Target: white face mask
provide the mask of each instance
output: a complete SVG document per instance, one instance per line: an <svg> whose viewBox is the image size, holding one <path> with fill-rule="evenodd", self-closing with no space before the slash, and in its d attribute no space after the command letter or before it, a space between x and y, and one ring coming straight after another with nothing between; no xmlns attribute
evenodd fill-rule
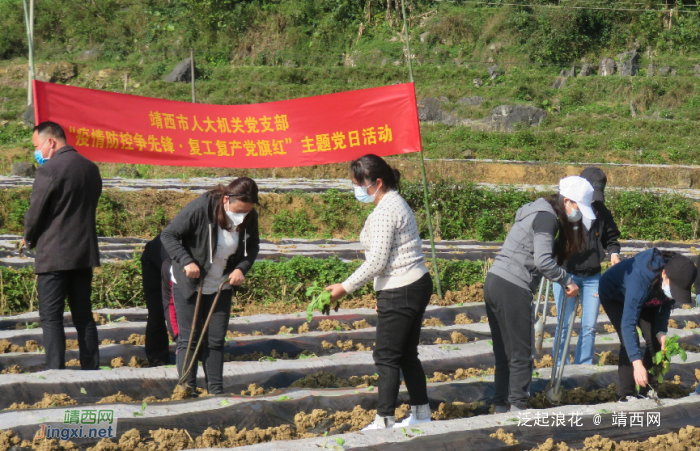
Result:
<svg viewBox="0 0 700 451"><path fill-rule="evenodd" d="M671 285L663 281L662 286L662 290L666 296L667 297L670 299L674 299L672 297L670 286Z"/></svg>
<svg viewBox="0 0 700 451"><path fill-rule="evenodd" d="M229 218L235 227L239 226L244 220L248 213L237 213L226 210L225 212L228 218ZM228 204L228 208L230 208L230 204Z"/></svg>

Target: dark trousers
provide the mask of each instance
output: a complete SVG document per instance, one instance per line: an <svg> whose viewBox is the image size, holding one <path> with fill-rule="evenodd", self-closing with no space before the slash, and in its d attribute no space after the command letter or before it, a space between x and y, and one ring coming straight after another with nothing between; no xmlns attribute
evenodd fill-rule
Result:
<svg viewBox="0 0 700 451"><path fill-rule="evenodd" d="M223 394L223 378L224 348L231 308L232 289L222 291L201 346L200 351L208 390L210 394ZM173 293L179 331L177 343L177 367L180 378L187 369L185 365L185 357L188 341L192 330L197 294L193 294L189 299L185 298L177 284L173 284ZM216 294L202 294L200 308L189 354L187 363L188 367L191 361L205 321L211 309ZM192 390L196 388L197 366L196 362L187 378L187 384Z"/></svg>
<svg viewBox="0 0 700 451"><path fill-rule="evenodd" d="M531 291L520 287L498 276L489 273L486 278L484 286L484 294L486 310L492 337L495 360L495 392L494 403L498 406L510 405L525 409L528 400L533 368L532 352L533 326L532 318L533 314L532 304L533 296Z"/></svg>
<svg viewBox="0 0 700 451"><path fill-rule="evenodd" d="M418 356L418 347L424 312L430 300L433 286L430 274L425 274L421 279L404 287L378 291L377 296L378 319L376 333L376 344L373 355L379 378L379 402L377 412L380 416L394 416L400 385L400 371L402 372L410 397L411 405L423 405L428 403L425 374Z"/></svg>
<svg viewBox="0 0 700 451"><path fill-rule="evenodd" d="M633 366L626 351L621 331L621 324L624 307L624 303L615 300L601 299L601 303L617 333L621 343L619 353L618 375L619 379L618 394L620 397L633 396L637 393ZM637 324L640 328L646 344L646 349L642 359L644 367L648 370L652 368L653 364L652 358L655 353L661 350L661 345L653 330L657 308L643 308ZM649 381L656 386L653 376L649 374ZM638 334L635 333L636 344L639 346L640 342ZM644 394L648 389L640 388L641 393Z"/></svg>
<svg viewBox="0 0 700 451"><path fill-rule="evenodd" d="M148 311L148 316L145 337L145 352L150 366L157 366L170 364L169 342L163 298L161 270L150 262L142 260L142 280L144 297Z"/></svg>
<svg viewBox="0 0 700 451"><path fill-rule="evenodd" d="M65 369L65 354L66 340L63 322L66 297L69 305L74 326L77 330L81 368L85 370L99 370L99 344L96 324L92 314L91 297L92 267L79 269L42 273L38 274L38 293L40 320L43 333L43 341L46 358L46 365L48 369Z"/></svg>

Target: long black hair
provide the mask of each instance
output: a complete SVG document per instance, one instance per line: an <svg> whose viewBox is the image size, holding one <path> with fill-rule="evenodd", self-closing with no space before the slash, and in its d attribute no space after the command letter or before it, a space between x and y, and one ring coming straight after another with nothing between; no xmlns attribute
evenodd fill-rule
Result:
<svg viewBox="0 0 700 451"><path fill-rule="evenodd" d="M665 295L662 288L662 273L666 263L668 263L677 254L674 252L661 250L654 248L652 259L650 261L647 265L648 269L656 273L656 275L652 281L650 287L650 292L653 297L664 299ZM664 265L660 268L652 268L651 263L655 258L656 256L660 256L664 261Z"/></svg>
<svg viewBox="0 0 700 451"><path fill-rule="evenodd" d="M221 228L225 230L230 230L231 224L226 214L222 200L226 196L247 203L258 204L258 187L255 181L248 177L239 177L226 186L220 184L209 191L210 195L215 199L214 216L216 221ZM245 220L235 229L239 232L248 226L251 214L245 216Z"/></svg>
<svg viewBox="0 0 700 451"><path fill-rule="evenodd" d="M562 265L575 254L583 251L585 241L583 227L580 220L578 223L571 223L568 219L564 203L565 197L559 194L554 194L545 198L550 204L557 215L558 229L558 234L555 243L555 256L558 265Z"/></svg>
<svg viewBox="0 0 700 451"><path fill-rule="evenodd" d="M359 184L363 184L366 180L373 184L377 179L381 179L385 188L389 190L394 190L398 191L400 188L400 172L389 165L385 160L378 156L373 154L368 154L357 159L351 162L350 168L352 176Z"/></svg>

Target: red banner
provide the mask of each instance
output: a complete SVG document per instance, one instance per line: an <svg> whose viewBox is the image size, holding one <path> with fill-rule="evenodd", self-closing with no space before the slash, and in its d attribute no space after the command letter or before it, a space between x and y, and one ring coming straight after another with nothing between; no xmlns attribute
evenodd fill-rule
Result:
<svg viewBox="0 0 700 451"><path fill-rule="evenodd" d="M35 112L37 123L53 120L64 127L69 141L80 153L93 161L160 165L253 168L304 166L348 161L370 153L382 156L420 151L421 145L414 87L411 83L260 104L225 106L172 101L34 81Z"/></svg>

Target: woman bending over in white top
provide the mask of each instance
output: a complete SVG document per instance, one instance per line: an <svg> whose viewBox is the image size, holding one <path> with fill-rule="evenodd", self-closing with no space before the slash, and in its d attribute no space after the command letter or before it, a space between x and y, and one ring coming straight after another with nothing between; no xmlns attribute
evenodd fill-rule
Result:
<svg viewBox="0 0 700 451"><path fill-rule="evenodd" d="M403 427L429 421L431 414L428 401L425 375L417 353L423 316L432 294L433 286L422 250L422 244L414 214L404 199L398 193L400 174L377 155L366 155L351 163L351 175L355 190L355 196L361 202L374 203L375 209L368 217L360 236L360 240L365 252L366 261L344 282L327 287L334 301L374 280L374 288L377 293L377 307L378 317L375 349L373 355L379 377L379 401L376 419L364 430L394 427ZM400 370L403 374L410 397L411 417L395 425L395 412L400 384Z"/></svg>

